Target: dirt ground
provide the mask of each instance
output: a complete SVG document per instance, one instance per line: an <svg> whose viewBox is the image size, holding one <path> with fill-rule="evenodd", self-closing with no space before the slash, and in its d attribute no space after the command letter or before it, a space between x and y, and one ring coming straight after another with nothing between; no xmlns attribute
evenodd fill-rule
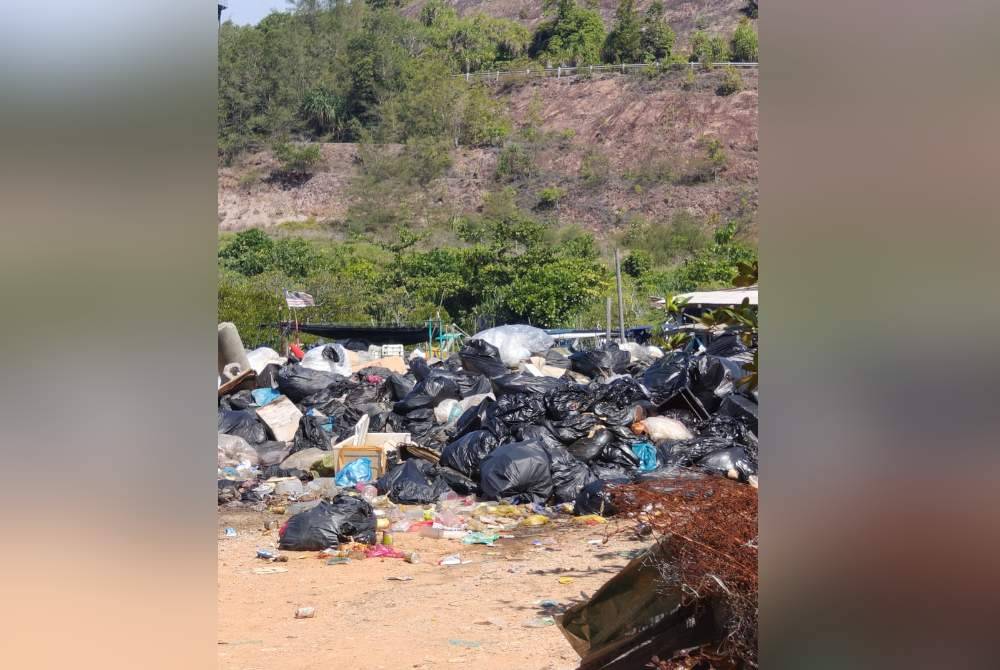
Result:
<svg viewBox="0 0 1000 670"><path fill-rule="evenodd" d="M262 512L220 510L218 554L218 667L245 670L300 670L304 667L348 667L354 670L381 670L474 667L478 670L571 670L580 660L555 624L532 628L529 624L588 597L629 562L629 555L647 544L623 534L608 535L609 525L582 526L568 517L538 528L518 528L513 539L501 538L495 546L465 545L456 540L422 538L414 533L394 533L394 546L405 551L418 551L421 561L413 565L399 559L376 558L329 566L317 552L286 552L289 562L274 563L255 558L257 548L276 549L277 530L264 531L265 518L284 519ZM470 563L454 566L438 566L438 560L455 552ZM315 607L314 618L295 619L297 607ZM253 570L266 567L285 568L287 572L257 574ZM223 537L225 526L237 529L238 537ZM413 577L409 582L387 579L400 576ZM557 607L540 605L545 599L557 602Z"/></svg>

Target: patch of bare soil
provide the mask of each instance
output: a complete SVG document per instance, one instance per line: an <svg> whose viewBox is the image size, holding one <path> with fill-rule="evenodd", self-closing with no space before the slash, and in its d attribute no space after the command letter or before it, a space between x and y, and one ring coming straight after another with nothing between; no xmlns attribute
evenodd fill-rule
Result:
<svg viewBox="0 0 1000 670"><path fill-rule="evenodd" d="M394 533L394 546L404 551L418 551L422 561L413 565L399 559L369 559L331 566L315 552L283 552L291 560L278 564L254 558L258 548L276 548L277 530L264 531L265 518L285 519L265 512L220 511L218 554L218 667L245 670L299 670L304 667L348 667L354 670L383 670L475 667L480 670L571 670L580 660L555 625L529 626L538 619L555 614L590 595L628 563L629 554L647 545L623 535L612 536L604 545L608 525L582 526L567 517L543 527L517 529L517 539L500 539L495 546L463 545L460 541L423 538L413 533ZM438 566L438 560L455 552L470 563L453 566ZM314 618L295 619L298 607L315 607ZM257 574L253 570L268 567L286 568L287 572ZM222 537L225 526L238 529L236 538ZM540 605L545 600L555 601L556 607ZM410 577L410 581L395 581L389 577Z"/></svg>

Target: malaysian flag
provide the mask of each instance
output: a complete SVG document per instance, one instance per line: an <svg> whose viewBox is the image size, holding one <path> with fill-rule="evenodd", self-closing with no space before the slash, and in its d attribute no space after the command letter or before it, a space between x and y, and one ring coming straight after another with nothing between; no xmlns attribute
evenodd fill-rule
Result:
<svg viewBox="0 0 1000 670"><path fill-rule="evenodd" d="M301 308L315 305L313 296L308 293L284 290L284 292L286 303L289 308Z"/></svg>

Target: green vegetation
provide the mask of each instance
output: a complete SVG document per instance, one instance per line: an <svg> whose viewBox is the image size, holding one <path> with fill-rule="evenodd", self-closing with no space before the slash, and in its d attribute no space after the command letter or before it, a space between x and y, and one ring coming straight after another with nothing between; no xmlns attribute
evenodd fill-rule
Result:
<svg viewBox="0 0 1000 670"><path fill-rule="evenodd" d="M569 66L592 64L601 62L601 54L605 40L605 27L600 14L596 11L581 7L573 0L546 0L544 10L551 18L540 25L534 35L529 53L533 58Z"/></svg>
<svg viewBox="0 0 1000 670"><path fill-rule="evenodd" d="M555 211L584 187L598 189L611 182L641 191L662 184L694 184L716 179L728 160L720 140L706 136L694 161L656 151L624 175L613 174L608 156L595 146L586 148L576 181L556 172L550 156L581 145L573 130L545 131L541 96L531 101L523 125L515 127L497 90L453 76L481 69L646 61L650 78L670 69L653 64L688 58L674 53L674 38L660 1L638 14L633 0L622 0L609 36L598 13L576 0L548 0L545 19L533 33L517 23L480 15L459 17L449 1L428 0L415 20L402 16L393 0L346 3L299 0L291 13L273 13L255 26L222 25L219 36L219 154L223 162L270 145L279 167L272 176L293 184L321 168L320 142L353 142L357 147L358 176L351 180L344 217L335 221L289 221L266 232L254 230L222 235L219 248L219 319L236 322L247 344L277 344L277 330L261 326L286 318L281 289L304 290L314 295L318 306L303 312L313 321L413 323L437 315L470 330L480 321L528 322L541 326L593 326L604 321L604 300L613 288L612 249L621 246L628 320L659 318L648 310L648 296L733 283L741 263L756 262L756 250L744 240L745 217L728 221L681 212L665 220L648 221L627 212L616 214L627 224L621 233L604 240L576 225L559 225ZM469 161L469 154L496 156L495 178L476 213L454 202L454 185L441 180L455 161ZM749 23L729 40L701 33L693 60L709 63L747 54ZM265 175L251 170L238 184L248 191ZM480 152L455 152L456 147L486 149Z"/></svg>
<svg viewBox="0 0 1000 670"><path fill-rule="evenodd" d="M565 190L551 185L540 190L538 196L539 196L538 209L550 209L557 206L559 202L566 194Z"/></svg>
<svg viewBox="0 0 1000 670"><path fill-rule="evenodd" d="M723 96L731 95L743 89L743 79L739 72L735 67L730 65L725 68L722 81L716 90L717 94Z"/></svg>
<svg viewBox="0 0 1000 670"><path fill-rule="evenodd" d="M734 62L757 62L759 55L758 36L748 18L743 18L734 32L731 42L731 46L732 58Z"/></svg>
<svg viewBox="0 0 1000 670"><path fill-rule="evenodd" d="M716 63L730 61L730 46L723 37L718 35L711 36L700 30L691 35L691 54L689 58L690 62L697 62L709 68Z"/></svg>
<svg viewBox="0 0 1000 670"><path fill-rule="evenodd" d="M308 176L321 159L320 147L316 144L299 146L286 142L275 144L272 150L273 155L279 163L279 175L289 178Z"/></svg>

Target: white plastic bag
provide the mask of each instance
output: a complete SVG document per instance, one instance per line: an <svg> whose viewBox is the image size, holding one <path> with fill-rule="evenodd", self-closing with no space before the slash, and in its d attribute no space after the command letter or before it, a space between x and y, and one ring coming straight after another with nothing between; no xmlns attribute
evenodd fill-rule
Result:
<svg viewBox="0 0 1000 670"><path fill-rule="evenodd" d="M261 374L265 367L270 364L274 364L283 365L287 359L283 357L276 351L268 347L260 347L247 353L247 358L251 366L257 374Z"/></svg>
<svg viewBox="0 0 1000 670"><path fill-rule="evenodd" d="M530 358L532 354L545 354L555 343L553 338L541 329L526 325L506 325L484 330L470 338L482 340L496 347L499 351L502 362L509 367L516 367L520 362Z"/></svg>
<svg viewBox="0 0 1000 670"><path fill-rule="evenodd" d="M666 417L653 416L647 418L642 422L645 426L646 433L654 442L658 442L668 440L688 440L694 437L693 433L680 421Z"/></svg>
<svg viewBox="0 0 1000 670"><path fill-rule="evenodd" d="M346 350L339 344L334 343L315 347L305 352L301 365L306 368L318 371L334 373L346 377L351 375L352 371ZM335 359L326 357L323 352L331 348L336 353Z"/></svg>
<svg viewBox="0 0 1000 670"><path fill-rule="evenodd" d="M256 466L259 462L258 452L245 440L241 437L227 434L218 434L217 457L218 468L232 467L237 468L242 465L247 466Z"/></svg>

